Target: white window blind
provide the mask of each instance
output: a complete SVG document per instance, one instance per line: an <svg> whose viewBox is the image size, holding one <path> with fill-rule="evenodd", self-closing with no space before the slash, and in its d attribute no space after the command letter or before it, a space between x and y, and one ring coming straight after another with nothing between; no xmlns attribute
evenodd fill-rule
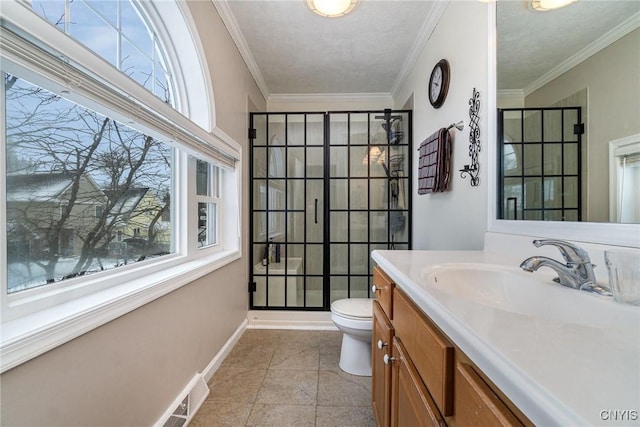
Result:
<svg viewBox="0 0 640 427"><path fill-rule="evenodd" d="M0 30L0 52L10 63L3 62L3 68L10 72L12 66L19 67L22 72L31 72L44 76L58 84L65 97L81 103L90 98L96 105L87 105L95 110L112 116L148 135L158 137L180 147L196 157L205 159L216 165L226 169L233 169L239 156L235 147L218 137L204 130L111 65L53 26L22 4L8 1L3 7L3 13L11 22L3 18ZM31 40L47 40L55 49L43 42L34 42ZM30 25L21 25L27 21Z"/></svg>

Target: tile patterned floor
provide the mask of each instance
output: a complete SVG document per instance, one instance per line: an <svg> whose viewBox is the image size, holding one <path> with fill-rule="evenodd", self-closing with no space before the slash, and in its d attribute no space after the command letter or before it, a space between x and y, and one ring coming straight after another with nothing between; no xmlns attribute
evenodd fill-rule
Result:
<svg viewBox="0 0 640 427"><path fill-rule="evenodd" d="M260 330L248 329L209 382L210 394L190 424L191 427L216 426L255 426L292 427L315 426L364 427L375 426L370 400L371 392L371 378L354 376L344 373L338 366L341 338L341 332L330 331Z"/></svg>

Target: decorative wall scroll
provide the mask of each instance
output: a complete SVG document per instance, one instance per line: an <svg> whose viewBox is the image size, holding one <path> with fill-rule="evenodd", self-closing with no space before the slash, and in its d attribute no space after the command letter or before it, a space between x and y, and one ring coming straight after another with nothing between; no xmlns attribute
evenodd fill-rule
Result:
<svg viewBox="0 0 640 427"><path fill-rule="evenodd" d="M469 126L470 129L469 134L470 147L469 145L469 155L471 158L471 164L464 165L464 169L460 169L460 176L465 179L467 174L468 174L471 180L471 186L479 186L479 170L478 155L481 150L480 139L479 117L480 101L480 94L474 87L473 94L469 101L469 115L470 119Z"/></svg>

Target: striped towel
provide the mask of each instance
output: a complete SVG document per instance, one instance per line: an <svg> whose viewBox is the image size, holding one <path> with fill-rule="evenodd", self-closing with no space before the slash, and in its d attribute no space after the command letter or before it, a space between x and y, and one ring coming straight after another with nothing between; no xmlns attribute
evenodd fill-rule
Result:
<svg viewBox="0 0 640 427"><path fill-rule="evenodd" d="M450 176L451 142L449 132L446 128L441 128L422 142L419 149L419 160L418 173L419 177L418 188L418 194L425 194L437 192L443 192L447 190Z"/></svg>

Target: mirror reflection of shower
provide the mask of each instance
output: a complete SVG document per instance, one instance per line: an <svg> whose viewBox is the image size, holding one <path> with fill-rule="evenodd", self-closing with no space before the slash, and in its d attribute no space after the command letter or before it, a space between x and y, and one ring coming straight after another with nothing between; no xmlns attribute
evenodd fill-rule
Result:
<svg viewBox="0 0 640 427"><path fill-rule="evenodd" d="M498 218L514 220L578 221L582 220L582 136L586 125L582 120L581 107L568 107L528 108L510 108L498 110L498 121L499 151L501 160L499 166L499 196L502 202L499 206Z"/></svg>

